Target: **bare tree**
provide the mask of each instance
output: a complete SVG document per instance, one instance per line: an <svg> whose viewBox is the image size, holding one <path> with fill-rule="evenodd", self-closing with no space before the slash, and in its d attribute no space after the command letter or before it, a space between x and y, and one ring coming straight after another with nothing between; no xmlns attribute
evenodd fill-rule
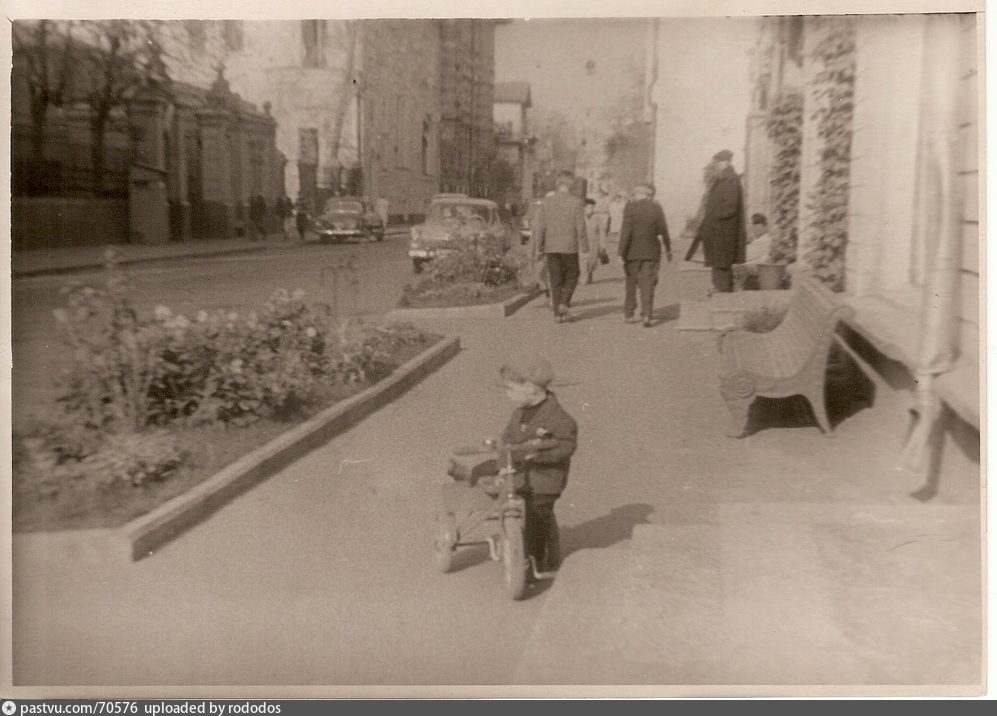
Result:
<svg viewBox="0 0 997 716"><path fill-rule="evenodd" d="M618 100L606 114L612 131L604 144L607 169L619 189L626 189L646 180L650 163L650 156L653 145L651 126L644 119L644 70L632 62L626 74L628 81Z"/></svg>
<svg viewBox="0 0 997 716"><path fill-rule="evenodd" d="M38 165L43 159L45 126L49 106L62 106L67 94L73 66L74 24L70 21L57 21L49 20L27 21L13 21L13 51L15 58L22 58L27 70L25 74L30 97L31 135L32 157Z"/></svg>
<svg viewBox="0 0 997 716"><path fill-rule="evenodd" d="M102 189L105 164L106 136L115 110L123 107L138 87L154 73L162 71L161 46L156 37L153 25L147 22L128 20L99 20L82 22L80 29L87 46L86 56L82 63L87 78L85 97L90 109L91 157L92 188L98 192Z"/></svg>
<svg viewBox="0 0 997 716"><path fill-rule="evenodd" d="M537 190L544 191L553 190L557 172L562 169L575 170L578 156L577 130L568 118L556 110L542 111L530 110L530 123L537 138L537 147L539 183Z"/></svg>

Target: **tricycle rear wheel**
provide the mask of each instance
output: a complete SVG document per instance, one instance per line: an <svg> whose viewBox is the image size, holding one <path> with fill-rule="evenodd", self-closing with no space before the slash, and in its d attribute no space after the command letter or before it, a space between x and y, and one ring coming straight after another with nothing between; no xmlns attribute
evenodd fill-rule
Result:
<svg viewBox="0 0 997 716"><path fill-rule="evenodd" d="M448 512L437 515L437 534L434 544L434 560L439 570L444 573L450 572L453 568L457 538L457 526L456 519L453 513Z"/></svg>
<svg viewBox="0 0 997 716"><path fill-rule="evenodd" d="M504 543L502 553L505 583L507 592L512 599L517 600L522 599L525 593L527 576L527 564L524 550L523 523L520 517L510 517L503 520Z"/></svg>

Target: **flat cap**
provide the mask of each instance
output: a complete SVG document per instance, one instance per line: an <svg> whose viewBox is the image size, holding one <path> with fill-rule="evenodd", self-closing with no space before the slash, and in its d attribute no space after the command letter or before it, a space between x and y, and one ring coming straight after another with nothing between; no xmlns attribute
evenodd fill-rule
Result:
<svg viewBox="0 0 997 716"><path fill-rule="evenodd" d="M500 370L500 375L504 379L519 383L530 383L542 387L546 387L554 380L554 373L551 364L544 357L537 355L526 355L504 364Z"/></svg>
<svg viewBox="0 0 997 716"><path fill-rule="evenodd" d="M634 194L643 194L651 197L654 193L654 189L653 185L647 183L643 183L635 186L633 190Z"/></svg>
<svg viewBox="0 0 997 716"><path fill-rule="evenodd" d="M714 160L721 161L730 161L733 157L733 153L729 150L725 149L716 153L713 157Z"/></svg>

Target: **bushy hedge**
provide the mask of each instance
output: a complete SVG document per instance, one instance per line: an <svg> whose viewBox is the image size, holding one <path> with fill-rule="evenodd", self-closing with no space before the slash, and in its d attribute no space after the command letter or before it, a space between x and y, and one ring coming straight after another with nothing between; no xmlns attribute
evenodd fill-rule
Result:
<svg viewBox="0 0 997 716"><path fill-rule="evenodd" d="M200 311L192 320L161 305L148 317L141 317L128 298L128 279L111 260L103 287L67 287L67 306L54 312L71 359L69 366L59 380L58 412L30 428L22 447L41 478L40 491L51 489L44 482L88 474L99 484L128 483L136 485L165 477L184 459L170 430L208 424L243 425L266 418L292 418L339 387L375 381L391 371L391 354L401 348L423 342L426 337L408 323L377 326L332 321L328 306L306 304L303 291L277 291L258 312Z"/></svg>
<svg viewBox="0 0 997 716"><path fill-rule="evenodd" d="M470 303L479 299L493 289L512 286L523 287L530 281L530 262L526 247L517 246L505 251L501 243L494 239L485 239L475 243L468 243L433 260L428 266L427 275L414 286L406 286L400 305L408 305L419 300L446 297L457 300L465 296Z"/></svg>

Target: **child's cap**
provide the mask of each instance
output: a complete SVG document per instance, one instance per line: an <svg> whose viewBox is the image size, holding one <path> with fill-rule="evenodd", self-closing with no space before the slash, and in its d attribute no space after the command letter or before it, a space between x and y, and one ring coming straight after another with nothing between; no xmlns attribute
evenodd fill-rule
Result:
<svg viewBox="0 0 997 716"><path fill-rule="evenodd" d="M502 366L499 373L503 379L519 383L530 383L545 388L554 380L553 368L546 359L538 355L520 357Z"/></svg>

